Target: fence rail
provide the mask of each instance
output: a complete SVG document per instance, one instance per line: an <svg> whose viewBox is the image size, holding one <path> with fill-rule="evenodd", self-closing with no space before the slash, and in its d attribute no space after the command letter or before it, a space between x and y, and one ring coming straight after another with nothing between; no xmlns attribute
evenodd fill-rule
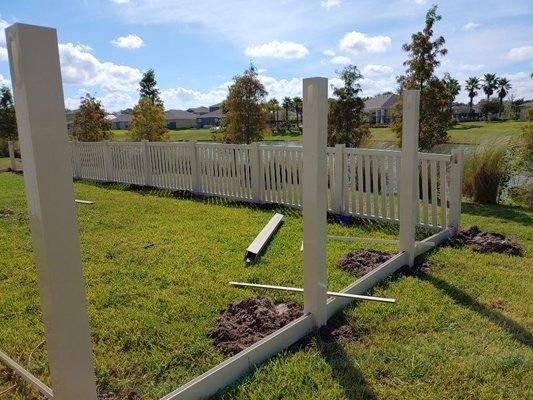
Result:
<svg viewBox="0 0 533 400"><path fill-rule="evenodd" d="M123 143L105 142L70 142L73 176L80 179L143 185L172 190L179 190L246 201L274 203L297 208L302 207L302 148L298 146L283 146L254 143L247 145L234 145L210 143L147 142ZM347 148L343 145L327 148L328 205L330 210L336 213L397 222L399 217L399 194L401 170L401 152L394 150ZM460 198L460 173L454 170L460 169L462 159L455 150L452 154L419 153L419 205L418 222L421 226L441 228L454 225L457 213L452 209L460 203L451 199Z"/></svg>

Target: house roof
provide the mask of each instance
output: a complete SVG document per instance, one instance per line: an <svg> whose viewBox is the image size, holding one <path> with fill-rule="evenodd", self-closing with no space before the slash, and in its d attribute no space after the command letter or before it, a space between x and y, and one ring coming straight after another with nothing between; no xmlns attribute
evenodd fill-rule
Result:
<svg viewBox="0 0 533 400"><path fill-rule="evenodd" d="M399 96L395 94L388 94L384 95L378 95L365 101L365 111L370 111L380 109L388 109L392 108L394 104L399 100Z"/></svg>
<svg viewBox="0 0 533 400"><path fill-rule="evenodd" d="M222 116L221 109L218 109L216 110L206 114L197 116L196 118L221 118Z"/></svg>
<svg viewBox="0 0 533 400"><path fill-rule="evenodd" d="M220 108L222 104L222 102L219 102L219 103L209 106L209 109L214 108Z"/></svg>
<svg viewBox="0 0 533 400"><path fill-rule="evenodd" d="M132 117L132 115L130 114L119 114L111 121L114 122L130 122Z"/></svg>
<svg viewBox="0 0 533 400"><path fill-rule="evenodd" d="M194 120L196 119L198 115L184 110L174 109L170 110L165 111L165 119L168 120Z"/></svg>
<svg viewBox="0 0 533 400"><path fill-rule="evenodd" d="M519 106L520 108L525 107L529 107L533 106L533 101L529 101L524 103L523 103L520 105Z"/></svg>
<svg viewBox="0 0 533 400"><path fill-rule="evenodd" d="M208 108L204 106L200 106L202 107L190 108L186 111L191 112L197 114L205 114L209 112L209 108Z"/></svg>

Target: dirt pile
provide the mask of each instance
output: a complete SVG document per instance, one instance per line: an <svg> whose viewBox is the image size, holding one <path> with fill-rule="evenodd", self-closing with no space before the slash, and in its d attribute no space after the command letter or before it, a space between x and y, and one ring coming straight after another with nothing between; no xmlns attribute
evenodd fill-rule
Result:
<svg viewBox="0 0 533 400"><path fill-rule="evenodd" d="M297 303L291 301L284 303L275 304L272 299L267 296L259 296L250 298L237 303L232 303L220 313L217 326L210 331L209 336L214 344L224 355L234 355L272 333L302 315L303 311Z"/></svg>
<svg viewBox="0 0 533 400"><path fill-rule="evenodd" d="M519 244L515 242L503 234L490 232L482 232L476 225L459 231L456 235L447 241L450 246L455 248L465 246L471 247L474 251L482 253L489 253L493 252L507 254L517 256L523 256L523 251Z"/></svg>
<svg viewBox="0 0 533 400"><path fill-rule="evenodd" d="M344 318L339 318L337 319L328 321L326 325L319 329L318 334L321 339L322 340L327 343L335 342L341 340L357 340L359 336L355 330L350 326Z"/></svg>
<svg viewBox="0 0 533 400"><path fill-rule="evenodd" d="M362 250L354 250L340 257L337 266L341 269L357 277L361 277L379 266L392 257L396 253L390 252L385 252L369 249L364 249Z"/></svg>

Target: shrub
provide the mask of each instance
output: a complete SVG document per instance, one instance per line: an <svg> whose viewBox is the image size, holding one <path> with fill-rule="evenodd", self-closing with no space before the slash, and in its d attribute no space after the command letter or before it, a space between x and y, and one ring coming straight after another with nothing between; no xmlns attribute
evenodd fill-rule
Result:
<svg viewBox="0 0 533 400"><path fill-rule="evenodd" d="M134 108L130 128L128 134L133 141L147 140L152 141L164 141L169 139L167 127L166 129L164 112L162 103L154 103L149 97L141 97L138 103Z"/></svg>
<svg viewBox="0 0 533 400"><path fill-rule="evenodd" d="M476 149L468 153L465 158L464 169L463 190L464 194L472 196L473 201L477 203L488 204L496 204L498 201L503 189L505 188L513 174L513 155L512 148L508 140L501 140L495 143L485 143L477 146Z"/></svg>

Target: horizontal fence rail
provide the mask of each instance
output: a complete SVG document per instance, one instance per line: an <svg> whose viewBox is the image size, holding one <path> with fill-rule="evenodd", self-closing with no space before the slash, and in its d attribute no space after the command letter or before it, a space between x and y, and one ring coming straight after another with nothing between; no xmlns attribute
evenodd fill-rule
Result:
<svg viewBox="0 0 533 400"><path fill-rule="evenodd" d="M190 191L195 193L246 201L273 203L298 208L302 207L302 148L298 146L284 146L253 143L249 145L185 142L150 142L120 143L106 141L102 142L70 142L74 178L141 185L165 189ZM399 196L401 169L401 152L394 150L347 148L343 145L327 148L327 197L330 210L337 213L393 222L399 222ZM418 224L430 228L441 228L453 226L453 197L460 194L453 169L461 167L454 161L454 155L420 152L419 157L419 193Z"/></svg>

